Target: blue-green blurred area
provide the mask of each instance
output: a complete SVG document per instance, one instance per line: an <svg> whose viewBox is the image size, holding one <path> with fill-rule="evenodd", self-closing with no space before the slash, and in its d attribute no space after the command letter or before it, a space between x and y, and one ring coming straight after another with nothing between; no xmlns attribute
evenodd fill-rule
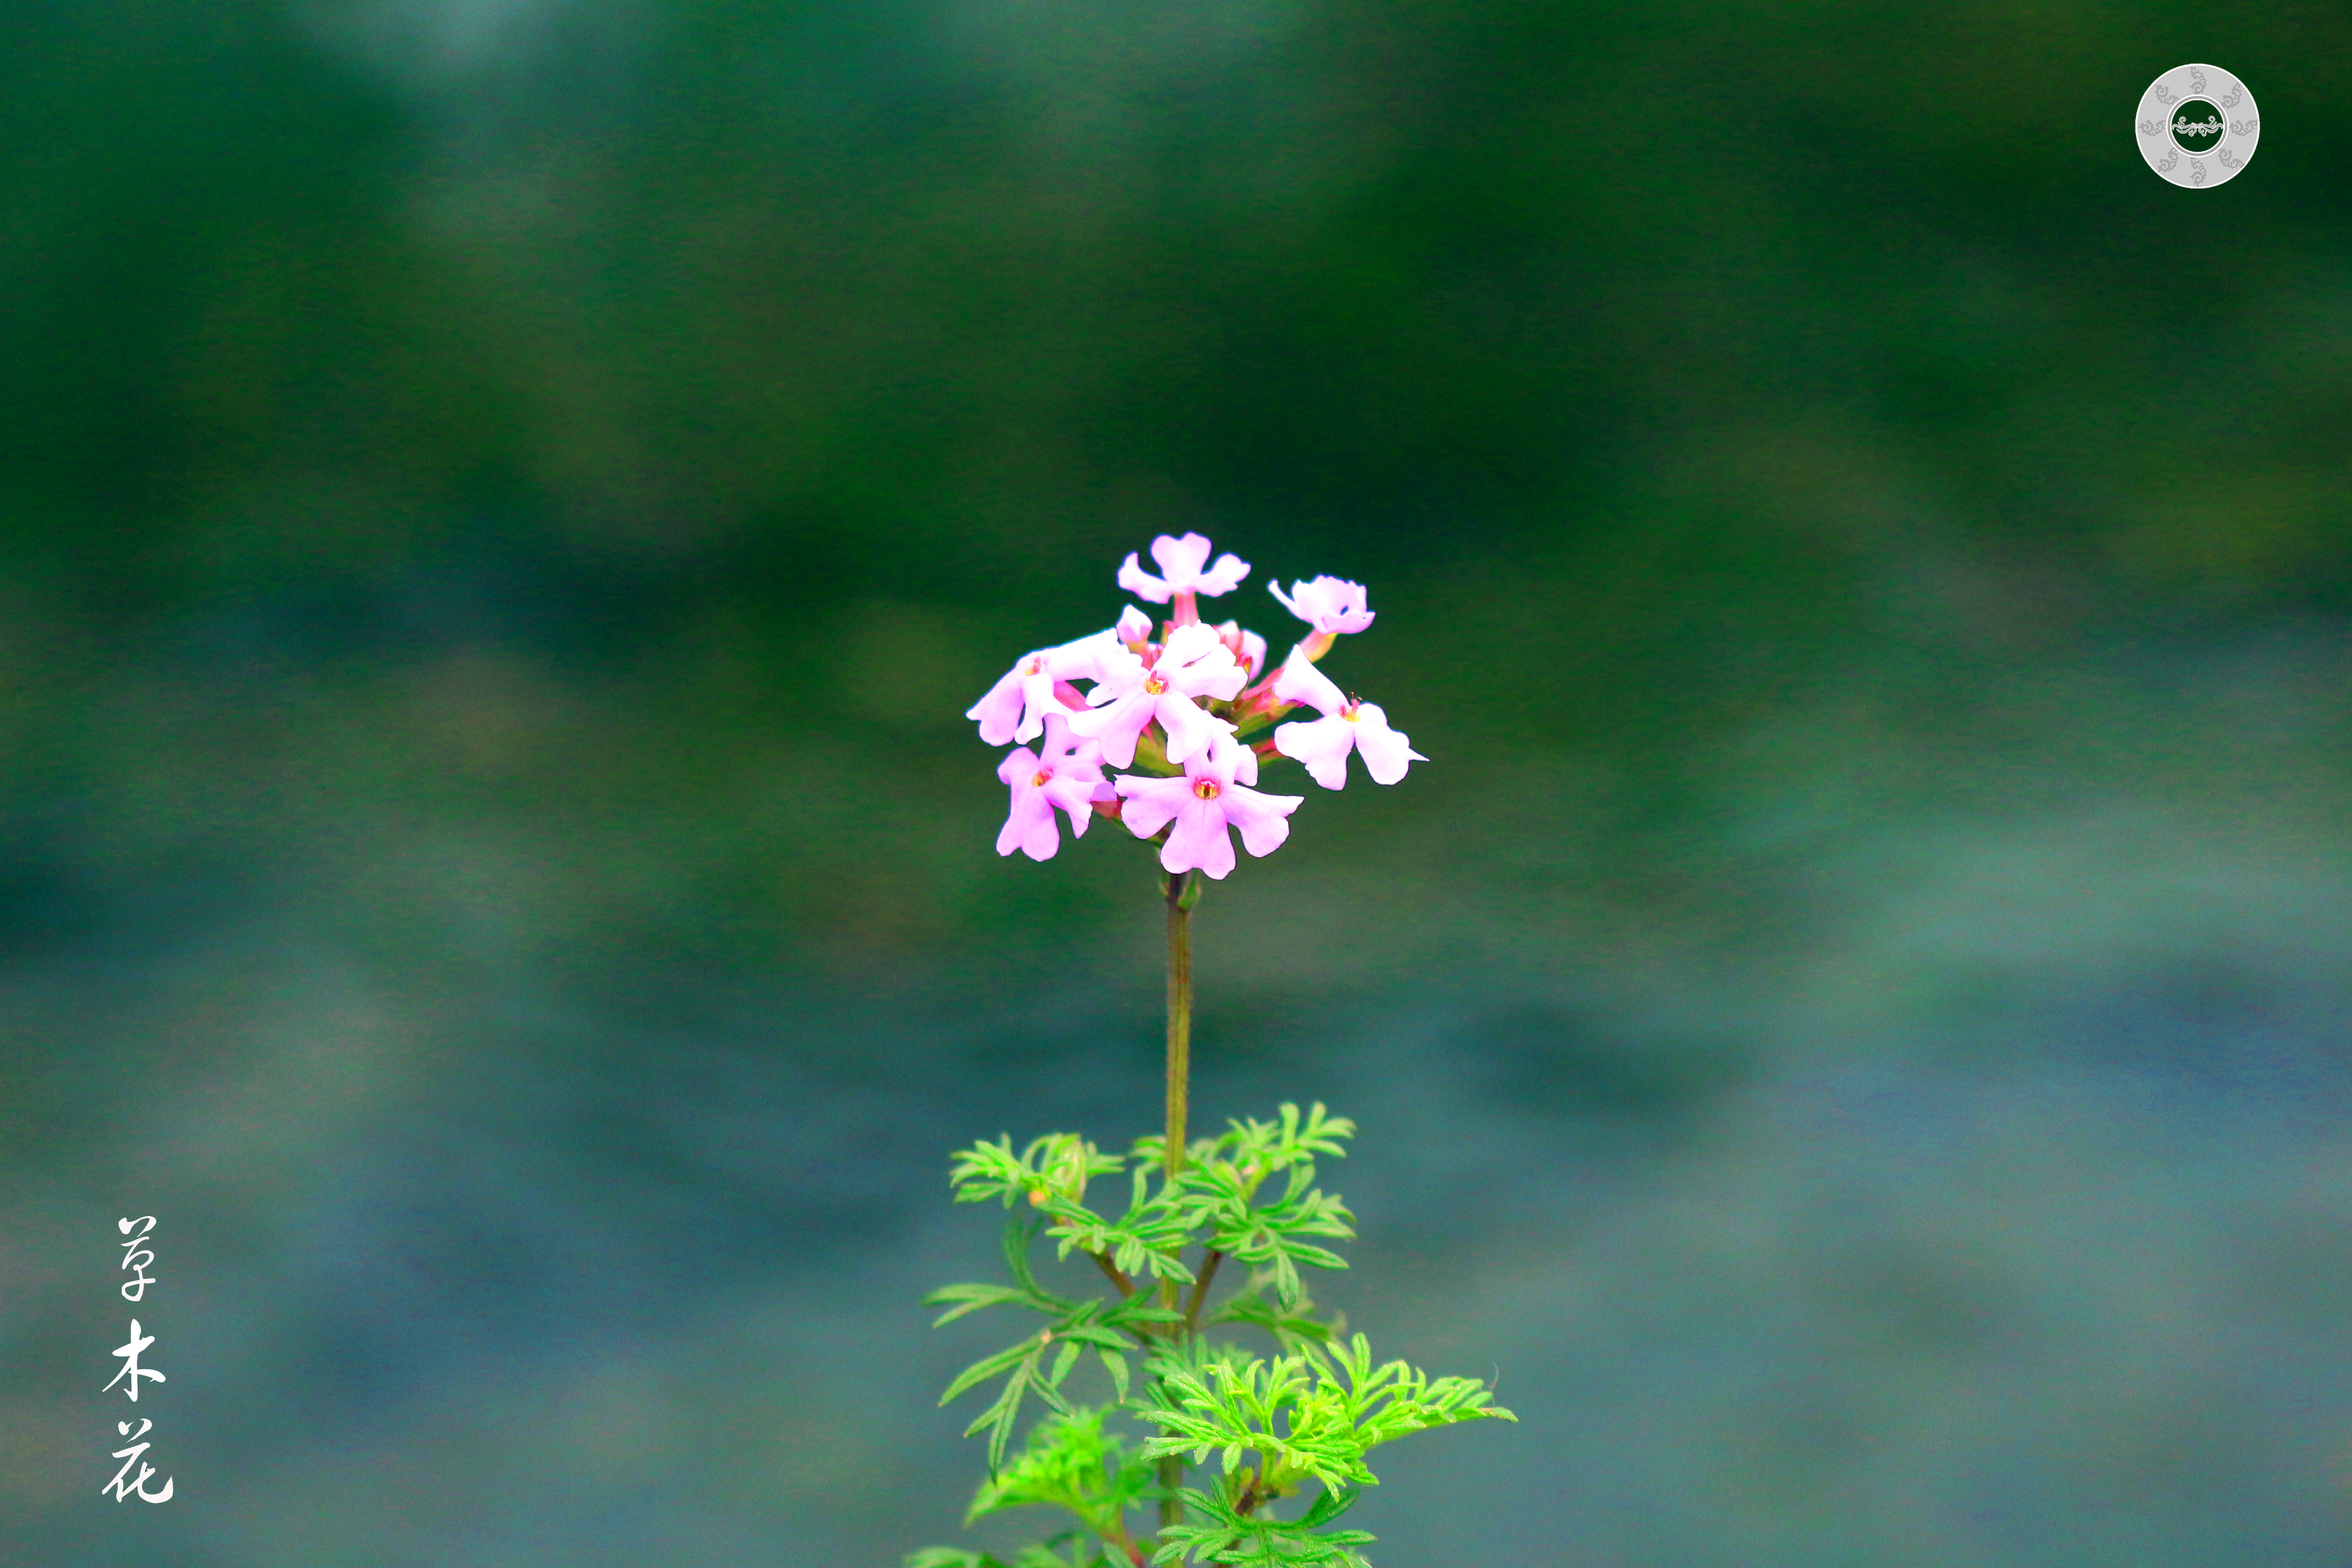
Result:
<svg viewBox="0 0 2352 1568"><path fill-rule="evenodd" d="M1287 847L1211 889L1199 912L1199 1117L1323 1100L1363 1128L1333 1179L1362 1219L1356 1270L1318 1285L1382 1352L1486 1376L1523 1418L1402 1444L1361 1512L1382 1568L2332 1568L2352 1560L2352 899L2346 687L2352 675L2352 15L2341 7L1665 3L534 0L14 0L0 12L0 1563L226 1568L881 1564L956 1532L981 1458L935 1391L1010 1327L925 1328L924 1289L994 1269L994 1217L946 1203L949 1146L1069 1127L1119 1145L1157 1118L1160 927L1149 854L1107 822L1044 867L991 852L1004 797L963 710L1022 651L1109 624L1120 556L1191 528L1255 563L1230 606L1281 647L1297 629L1262 584L1328 571L1369 583L1380 621L1326 661L1434 758L1397 786L1312 787ZM2149 175L2129 125L2148 80L2188 59L2242 75L2266 121L2257 167L2201 193ZM149 1416L171 1504L102 1500L121 1415ZM116 1216L156 1214L160 1286L135 1308L116 1297ZM100 1391L134 1310L168 1378L133 1409Z"/></svg>

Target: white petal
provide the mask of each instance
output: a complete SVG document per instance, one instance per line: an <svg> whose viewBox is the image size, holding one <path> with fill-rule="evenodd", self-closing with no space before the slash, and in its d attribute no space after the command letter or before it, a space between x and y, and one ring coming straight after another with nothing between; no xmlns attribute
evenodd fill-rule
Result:
<svg viewBox="0 0 2352 1568"><path fill-rule="evenodd" d="M1345 694L1307 658L1303 647L1295 647L1277 675L1273 689L1277 700L1286 703L1306 703L1328 716L1336 716L1347 703Z"/></svg>
<svg viewBox="0 0 2352 1568"><path fill-rule="evenodd" d="M1277 752L1301 763L1311 778L1327 789L1343 789L1346 780L1346 758L1357 741L1356 727L1344 719L1334 717L1310 721L1293 721L1277 726L1274 736Z"/></svg>
<svg viewBox="0 0 2352 1568"><path fill-rule="evenodd" d="M1365 702L1358 707L1356 746L1375 783L1385 785L1393 784L1403 778L1412 760L1427 761L1411 749L1408 736L1389 727L1382 710L1375 704Z"/></svg>

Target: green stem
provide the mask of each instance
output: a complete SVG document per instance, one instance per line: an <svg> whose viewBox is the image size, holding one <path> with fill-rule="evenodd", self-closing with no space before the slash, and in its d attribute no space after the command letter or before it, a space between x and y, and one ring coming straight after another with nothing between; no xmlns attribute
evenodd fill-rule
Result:
<svg viewBox="0 0 2352 1568"><path fill-rule="evenodd" d="M1193 1331L1215 1274L1225 1254L1212 1248L1207 1252L1202 1268L1196 1279L1187 1304L1182 1328L1187 1333Z"/></svg>
<svg viewBox="0 0 2352 1568"><path fill-rule="evenodd" d="M1124 1271L1119 1269L1108 1255L1100 1253L1087 1254L1115 1286L1123 1300L1133 1296L1135 1286Z"/></svg>
<svg viewBox="0 0 2352 1568"><path fill-rule="evenodd" d="M1171 874L1164 880L1167 909L1168 948L1166 1107L1163 1176L1171 1184L1181 1171L1186 1148L1192 994L1190 913L1198 898L1197 871ZM1181 1522L1182 1504L1173 1494L1182 1480L1183 1460L1172 1455L1160 1460L1158 1475L1160 1485L1168 1494L1160 1503L1159 1517L1163 1529ZM1177 1304L1177 1288L1173 1279L1162 1281L1162 1303L1172 1310Z"/></svg>
<svg viewBox="0 0 2352 1568"><path fill-rule="evenodd" d="M1187 872L1166 877L1168 957L1166 1058L1166 1110L1164 1175L1171 1183L1181 1171L1185 1154L1189 1084L1189 1051L1192 1007L1190 910L1198 895L1190 889L1196 873Z"/></svg>

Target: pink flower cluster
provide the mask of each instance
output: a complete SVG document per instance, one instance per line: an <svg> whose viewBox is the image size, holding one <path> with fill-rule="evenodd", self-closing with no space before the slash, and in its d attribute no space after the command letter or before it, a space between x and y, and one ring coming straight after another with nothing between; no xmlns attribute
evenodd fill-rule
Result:
<svg viewBox="0 0 2352 1568"><path fill-rule="evenodd" d="M1283 843L1301 797L1256 790L1261 761L1287 756L1324 788L1343 788L1351 750L1377 784L1394 784L1421 756L1378 707L1345 692L1315 666L1340 635L1364 631L1374 620L1361 585L1325 575L1270 590L1311 631L1269 675L1265 639L1229 620L1214 626L1201 621L1197 600L1232 592L1251 568L1230 552L1211 561L1210 540L1190 532L1152 542L1153 575L1130 552L1118 573L1118 585L1141 600L1173 606L1161 625L1130 605L1110 629L1025 655L966 712L990 745L1017 744L997 770L1012 796L996 849L1045 861L1059 850L1059 811L1079 837L1097 813L1121 822L1139 838L1159 839L1163 868L1223 879L1235 866L1231 830L1253 856L1265 856ZM1322 715L1315 720L1276 723L1301 703ZM1108 776L1105 769L1143 769Z"/></svg>

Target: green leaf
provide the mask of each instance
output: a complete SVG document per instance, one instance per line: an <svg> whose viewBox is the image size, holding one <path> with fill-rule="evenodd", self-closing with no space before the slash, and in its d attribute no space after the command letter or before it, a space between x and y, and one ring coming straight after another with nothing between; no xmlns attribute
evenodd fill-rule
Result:
<svg viewBox="0 0 2352 1568"><path fill-rule="evenodd" d="M1343 1514L1354 1505L1360 1494L1360 1488L1346 1487L1338 1489L1328 1489L1318 1495L1307 1510L1297 1522L1302 1529L1313 1529L1328 1523Z"/></svg>
<svg viewBox="0 0 2352 1568"><path fill-rule="evenodd" d="M1110 1307L1102 1315L1100 1321L1104 1325L1123 1328L1181 1323L1184 1316L1181 1310L1161 1306L1156 1300L1139 1290L1135 1296Z"/></svg>
<svg viewBox="0 0 2352 1568"><path fill-rule="evenodd" d="M1007 1370L1042 1348L1043 1340L1033 1336L969 1366L953 1380L940 1397L939 1405L943 1406L975 1384Z"/></svg>
<svg viewBox="0 0 2352 1568"><path fill-rule="evenodd" d="M1010 1568L994 1556L949 1547L928 1547L910 1553L904 1561L905 1568Z"/></svg>
<svg viewBox="0 0 2352 1568"><path fill-rule="evenodd" d="M992 1476L998 1470L1024 1393L1034 1381L1036 1357L1042 1352L1042 1344L1015 1365L997 1398L969 1425L962 1435L970 1436L985 1427L989 1430L987 1462Z"/></svg>
<svg viewBox="0 0 2352 1568"><path fill-rule="evenodd" d="M1083 1303L1045 1290L1037 1283L1027 1254L1041 1222L1015 1218L1008 1222L1002 1245L1009 1273L1034 1307L1046 1311L1067 1313L1077 1310Z"/></svg>
<svg viewBox="0 0 2352 1568"><path fill-rule="evenodd" d="M960 1303L934 1321L933 1327L942 1326L967 1314L993 1305L1019 1303L1029 1304L1030 1299L1026 1292L1013 1287L986 1284L961 1284L940 1288L923 1298L924 1305L940 1305L951 1302Z"/></svg>

